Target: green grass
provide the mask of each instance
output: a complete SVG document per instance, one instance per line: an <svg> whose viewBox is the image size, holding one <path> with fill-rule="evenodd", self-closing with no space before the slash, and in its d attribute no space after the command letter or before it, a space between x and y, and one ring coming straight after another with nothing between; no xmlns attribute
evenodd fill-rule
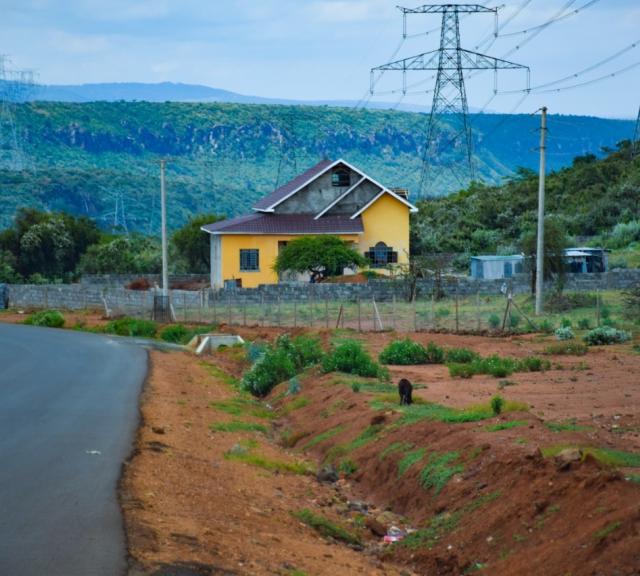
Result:
<svg viewBox="0 0 640 576"><path fill-rule="evenodd" d="M333 377L329 383L336 385L344 385L351 389L357 387L360 392L376 394L395 393L397 400L397 387L392 384L375 379L360 377L348 377L345 375L340 374Z"/></svg>
<svg viewBox="0 0 640 576"><path fill-rule="evenodd" d="M259 432L265 434L267 433L267 428L263 425L255 423L239 421L240 420L234 420L230 422L210 424L210 428L212 431L225 432Z"/></svg>
<svg viewBox="0 0 640 576"><path fill-rule="evenodd" d="M468 514L472 513L500 497L500 492L496 491L475 499L471 502L455 511L442 513L435 516L430 520L427 526L407 535L404 539L393 545L414 550L424 548L431 549L441 540L443 536L455 530L458 526L461 520Z"/></svg>
<svg viewBox="0 0 640 576"><path fill-rule="evenodd" d="M626 476L626 480L636 484L640 484L640 474L635 474L631 473L633 474L629 474Z"/></svg>
<svg viewBox="0 0 640 576"><path fill-rule="evenodd" d="M346 445L347 451L352 451L362 447L377 438L379 434L383 427L382 425L374 425L368 427L360 434L353 440Z"/></svg>
<svg viewBox="0 0 640 576"><path fill-rule="evenodd" d="M346 429L346 425L339 425L322 433L317 435L303 446L303 449L309 449L339 434Z"/></svg>
<svg viewBox="0 0 640 576"><path fill-rule="evenodd" d="M406 452L410 450L414 447L414 444L405 442L394 442L389 445L383 450L382 450L378 456L379 460L384 460L390 455L397 452Z"/></svg>
<svg viewBox="0 0 640 576"><path fill-rule="evenodd" d="M438 495L451 478L456 474L461 473L464 469L463 464L452 464L460 458L458 452L439 453L431 453L428 458L427 463L421 473L420 480L422 487L428 490L433 489L435 495Z"/></svg>
<svg viewBox="0 0 640 576"><path fill-rule="evenodd" d="M584 456L590 455L603 464L615 467L640 467L640 453L629 452L605 448L589 447L581 447ZM563 450L567 448L571 448L571 446L561 445L542 448L542 454L546 457L553 457L557 455Z"/></svg>
<svg viewBox="0 0 640 576"><path fill-rule="evenodd" d="M238 396L231 399L220 401L211 402L209 405L210 407L234 416L249 415L257 418L268 419L273 419L277 417L276 413L262 405L260 402L244 396Z"/></svg>
<svg viewBox="0 0 640 576"><path fill-rule="evenodd" d="M204 368L211 376L229 386L236 388L240 388L240 381L236 378L232 376L217 366L204 361L200 361L200 366Z"/></svg>
<svg viewBox="0 0 640 576"><path fill-rule="evenodd" d="M285 404L280 408L279 413L281 415L286 415L292 412L305 407L311 402L310 399L302 396L299 396Z"/></svg>
<svg viewBox="0 0 640 576"><path fill-rule="evenodd" d="M569 355L582 356L587 354L588 350L588 346L575 340L569 340L567 341L556 342L545 347L544 354L549 355Z"/></svg>
<svg viewBox="0 0 640 576"><path fill-rule="evenodd" d="M407 453L402 457L398 463L397 477L400 478L414 465L419 462L424 458L426 452L426 448L420 448Z"/></svg>
<svg viewBox="0 0 640 576"><path fill-rule="evenodd" d="M287 462L273 459L269 459L259 454L255 454L250 452L226 452L224 455L225 459L230 460L237 461L273 472L290 474L305 475L313 474L314 470L309 464L297 462Z"/></svg>
<svg viewBox="0 0 640 576"><path fill-rule="evenodd" d="M293 514L296 518L319 533L323 536L352 545L360 546L362 542L360 538L343 527L323 516L314 513L308 509L303 509Z"/></svg>
<svg viewBox="0 0 640 576"><path fill-rule="evenodd" d="M497 424L486 426L485 429L490 432L494 432L504 430L525 426L529 424L529 421L517 420L512 421L502 422Z"/></svg>
<svg viewBox="0 0 640 576"><path fill-rule="evenodd" d="M595 539L600 541L605 539L609 535L619 528L621 525L621 521L614 521L609 524L594 534Z"/></svg>
<svg viewBox="0 0 640 576"><path fill-rule="evenodd" d="M563 422L545 422L544 424L550 431L558 433L563 432L567 432L588 431L593 430L593 427L581 425L576 424L575 419L571 419Z"/></svg>
<svg viewBox="0 0 640 576"><path fill-rule="evenodd" d="M410 406L402 406L394 405L384 402L385 398L375 400L371 404L373 409L389 409L394 408L402 414L393 427L400 427L414 424L424 420L452 423L463 423L481 421L495 416L490 403L475 405L462 409L453 408L434 403L414 404ZM528 405L521 403L506 400L501 412L528 411Z"/></svg>

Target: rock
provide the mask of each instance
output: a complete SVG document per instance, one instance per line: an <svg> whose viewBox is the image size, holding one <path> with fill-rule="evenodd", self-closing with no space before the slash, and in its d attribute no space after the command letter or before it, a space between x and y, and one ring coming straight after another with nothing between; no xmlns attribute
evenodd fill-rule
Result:
<svg viewBox="0 0 640 576"><path fill-rule="evenodd" d="M317 481L323 483L334 483L338 481L339 477L338 473L333 465L328 465L321 468L318 472L316 476Z"/></svg>
<svg viewBox="0 0 640 576"><path fill-rule="evenodd" d="M583 456L582 450L578 448L568 448L561 451L555 458L556 463L560 470L564 470L570 467L573 462L577 462L581 460Z"/></svg>
<svg viewBox="0 0 640 576"><path fill-rule="evenodd" d="M160 426L152 426L152 432L159 435L164 435L165 433L165 428Z"/></svg>
<svg viewBox="0 0 640 576"><path fill-rule="evenodd" d="M348 508L349 510L365 514L368 512L368 503L361 501L355 500L348 502Z"/></svg>
<svg viewBox="0 0 640 576"><path fill-rule="evenodd" d="M379 537L385 536L387 531L386 526L379 521L375 518L369 517L365 521L365 526L375 535Z"/></svg>

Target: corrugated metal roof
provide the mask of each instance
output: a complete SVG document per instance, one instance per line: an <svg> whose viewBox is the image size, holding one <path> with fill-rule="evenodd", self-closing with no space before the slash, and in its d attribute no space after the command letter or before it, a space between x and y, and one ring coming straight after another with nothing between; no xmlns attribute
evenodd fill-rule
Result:
<svg viewBox="0 0 640 576"><path fill-rule="evenodd" d="M525 258L521 255L507 255L503 256L499 255L483 255L481 256L472 256L471 259L479 260L484 261L496 261L517 260L521 260Z"/></svg>
<svg viewBox="0 0 640 576"><path fill-rule="evenodd" d="M252 207L257 210L267 210L274 204L278 202L297 189L305 184L328 168L334 161L324 159L314 166L278 188L263 198Z"/></svg>
<svg viewBox="0 0 640 576"><path fill-rule="evenodd" d="M312 214L270 214L258 213L226 220L203 226L202 230L212 234L291 234L295 235L334 234L358 234L363 232L362 218L352 219L348 216L325 216L316 220Z"/></svg>

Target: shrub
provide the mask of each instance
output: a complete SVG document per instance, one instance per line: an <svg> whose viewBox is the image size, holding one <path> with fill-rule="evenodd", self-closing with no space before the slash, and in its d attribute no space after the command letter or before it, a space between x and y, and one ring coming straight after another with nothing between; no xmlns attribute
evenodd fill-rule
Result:
<svg viewBox="0 0 640 576"><path fill-rule="evenodd" d="M23 323L31 325L54 328L60 328L64 326L65 322L64 316L58 310L47 310L43 311L40 311L30 315Z"/></svg>
<svg viewBox="0 0 640 576"><path fill-rule="evenodd" d="M631 339L631 334L627 332L610 327L602 326L589 331L583 338L586 343L591 346L598 345L606 345L626 342Z"/></svg>
<svg viewBox="0 0 640 576"><path fill-rule="evenodd" d="M351 386L352 391L355 393L359 393L361 389L361 384L358 382L353 382Z"/></svg>
<svg viewBox="0 0 640 576"><path fill-rule="evenodd" d="M565 341L552 344L546 347L544 353L548 355L572 355L581 356L586 354L588 349L586 345L574 340L570 341Z"/></svg>
<svg viewBox="0 0 640 576"><path fill-rule="evenodd" d="M543 332L548 334L553 332L554 331L554 327L553 323L549 320L548 319L544 319L539 325L539 329Z"/></svg>
<svg viewBox="0 0 640 576"><path fill-rule="evenodd" d="M381 353L378 358L382 364L399 365L408 365L423 364L427 363L427 350L420 343L407 339L392 341Z"/></svg>
<svg viewBox="0 0 640 576"><path fill-rule="evenodd" d="M561 327L566 328L571 328L572 326L572 322L569 318L563 317L561 320Z"/></svg>
<svg viewBox="0 0 640 576"><path fill-rule="evenodd" d="M331 538L335 540L344 542L350 545L362 545L358 536L351 533L343 527L334 523L323 516L318 515L307 509L302 510L292 514L302 522L315 530L323 536Z"/></svg>
<svg viewBox="0 0 640 576"><path fill-rule="evenodd" d="M636 285L636 286L624 292L623 291L624 311L625 316L630 319L635 321L640 320L640 285Z"/></svg>
<svg viewBox="0 0 640 576"><path fill-rule="evenodd" d="M555 335L556 339L561 341L574 339L575 335L573 331L570 326L563 326L555 330Z"/></svg>
<svg viewBox="0 0 640 576"><path fill-rule="evenodd" d="M577 308L594 307L596 306L596 295L592 293L580 292L576 292L572 293L568 292L554 292L545 299L545 309L551 312L566 312Z"/></svg>
<svg viewBox="0 0 640 576"><path fill-rule="evenodd" d="M170 325L164 328L160 333L160 338L167 342L181 344L186 343L190 340L192 333L186 327L181 324L177 324L173 325Z"/></svg>
<svg viewBox="0 0 640 576"><path fill-rule="evenodd" d="M127 317L123 317L108 323L105 328L106 332L121 336L140 337L146 337L151 338L155 337L157 330L157 324L152 321Z"/></svg>
<svg viewBox="0 0 640 576"><path fill-rule="evenodd" d="M388 371L375 362L363 348L361 343L355 340L344 340L323 357L322 368L325 373L336 371L354 374L365 377L375 377L389 379Z"/></svg>
<svg viewBox="0 0 640 576"><path fill-rule="evenodd" d="M440 364L444 362L445 356L444 350L433 342L429 342L426 347L427 357L427 363L432 364Z"/></svg>
<svg viewBox="0 0 640 576"><path fill-rule="evenodd" d="M590 323L589 319L585 318L583 318L578 320L578 328L582 330L589 330L590 328Z"/></svg>
<svg viewBox="0 0 640 576"><path fill-rule="evenodd" d="M491 398L490 404L492 411L495 415L499 415L502 411L505 405L505 400L501 396L497 395Z"/></svg>
<svg viewBox="0 0 640 576"><path fill-rule="evenodd" d="M265 396L278 384L293 377L296 373L295 364L284 349L275 347L269 347L264 353L243 376L242 384L244 389L259 397Z"/></svg>
<svg viewBox="0 0 640 576"><path fill-rule="evenodd" d="M521 318L519 315L515 314L511 314L510 317L510 327L515 329L520 324Z"/></svg>
<svg viewBox="0 0 640 576"><path fill-rule="evenodd" d="M471 378L475 373L474 369L472 364L464 363L452 363L448 365L450 376L454 378L458 377L461 378Z"/></svg>
<svg viewBox="0 0 640 576"><path fill-rule="evenodd" d="M276 342L276 347L285 351L292 361L297 371L301 371L310 366L319 363L323 355L321 344L318 338L303 335L292 338L285 334L279 337Z"/></svg>
<svg viewBox="0 0 640 576"><path fill-rule="evenodd" d="M447 350L445 355L446 363L450 363L467 364L479 359L479 355L475 352L467 348L452 348Z"/></svg>
<svg viewBox="0 0 640 576"><path fill-rule="evenodd" d="M501 323L500 317L497 314L493 313L488 317L488 321L489 325L493 330L498 329Z"/></svg>

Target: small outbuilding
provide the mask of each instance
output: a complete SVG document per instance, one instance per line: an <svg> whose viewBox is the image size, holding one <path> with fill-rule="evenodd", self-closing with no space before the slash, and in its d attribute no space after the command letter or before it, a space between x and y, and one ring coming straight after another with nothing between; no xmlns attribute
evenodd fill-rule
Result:
<svg viewBox="0 0 640 576"><path fill-rule="evenodd" d="M496 255L474 256L471 257L470 272L471 278L482 279L493 279L510 278L517 274L523 273L524 259L524 255L517 255L501 256Z"/></svg>
<svg viewBox="0 0 640 576"><path fill-rule="evenodd" d="M565 257L567 268L567 272L572 273L599 273L608 271L608 255L606 250L602 248L578 247L574 248L569 248L565 250Z"/></svg>

